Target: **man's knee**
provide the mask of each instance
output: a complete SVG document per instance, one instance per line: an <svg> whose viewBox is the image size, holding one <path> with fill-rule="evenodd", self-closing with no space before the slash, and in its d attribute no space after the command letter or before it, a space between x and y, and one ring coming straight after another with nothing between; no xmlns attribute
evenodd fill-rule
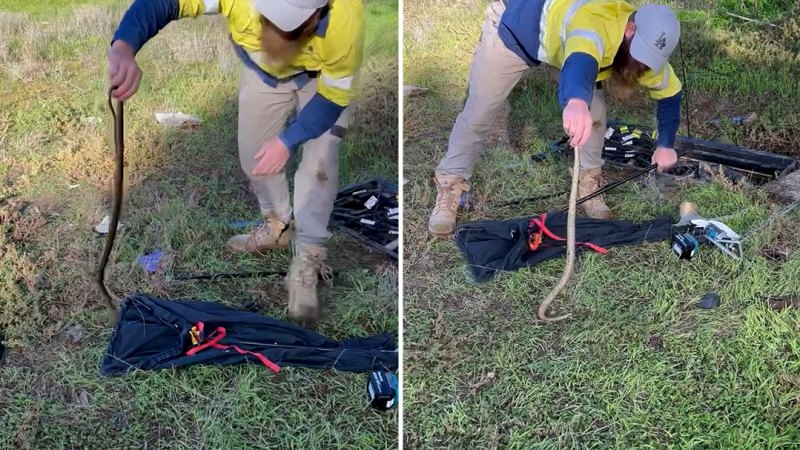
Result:
<svg viewBox="0 0 800 450"><path fill-rule="evenodd" d="M494 99L487 101L487 99L473 98L469 98L459 118L473 130L481 133L490 130L497 116L502 109L502 102L498 102Z"/></svg>

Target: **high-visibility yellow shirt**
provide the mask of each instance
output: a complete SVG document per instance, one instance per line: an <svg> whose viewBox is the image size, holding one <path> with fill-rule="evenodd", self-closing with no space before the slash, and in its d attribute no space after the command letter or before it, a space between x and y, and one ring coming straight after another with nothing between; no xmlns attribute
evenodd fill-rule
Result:
<svg viewBox="0 0 800 450"><path fill-rule="evenodd" d="M305 44L300 53L284 68L273 67L265 62L261 53L261 15L253 7L250 0L135 0L124 16L112 40L122 40L137 51L172 20L208 15L221 14L227 19L231 38L237 52L245 65L256 71L263 81L272 86L291 80L301 87L313 77L317 79L317 93L299 113L295 121L278 136L289 149L293 150L306 141L320 136L335 124L345 107L349 105L355 95L358 76L362 64L364 37L364 12L361 0L330 0L313 36Z"/></svg>
<svg viewBox="0 0 800 450"><path fill-rule="evenodd" d="M623 0L509 0L507 9L502 18L499 28L501 38L507 46L530 64L546 63L561 70L568 57L575 53L584 53L593 57L599 65L596 81L607 80L612 74L611 66L624 37L624 30L630 16L636 9ZM639 84L649 89L650 97L656 100L671 97L679 92L683 86L668 63L660 72L646 71L639 79Z"/></svg>
<svg viewBox="0 0 800 450"><path fill-rule="evenodd" d="M316 32L296 57L283 69L270 66L262 59L260 42L261 28L260 13L254 9L250 0L179 0L179 18L195 17L205 14L220 14L227 18L232 40L247 52L256 64L265 72L278 80L290 78L306 71L319 72L319 93L340 106L347 106L355 94L354 84L363 60L363 46L364 12L361 0L331 0L328 13L321 22Z"/></svg>

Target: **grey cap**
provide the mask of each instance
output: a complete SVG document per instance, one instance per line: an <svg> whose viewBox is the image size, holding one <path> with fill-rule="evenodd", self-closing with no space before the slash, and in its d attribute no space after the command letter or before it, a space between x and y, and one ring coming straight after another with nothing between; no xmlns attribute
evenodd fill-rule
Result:
<svg viewBox="0 0 800 450"><path fill-rule="evenodd" d="M667 63L670 56L678 44L681 28L679 20L671 8L663 5L647 5L637 9L634 21L636 28L631 44L630 51L632 57L638 61L646 65L655 72L660 72Z"/></svg>
<svg viewBox="0 0 800 450"><path fill-rule="evenodd" d="M253 0L253 5L256 10L281 30L286 32L294 30L304 23L316 10L326 5L329 0Z"/></svg>

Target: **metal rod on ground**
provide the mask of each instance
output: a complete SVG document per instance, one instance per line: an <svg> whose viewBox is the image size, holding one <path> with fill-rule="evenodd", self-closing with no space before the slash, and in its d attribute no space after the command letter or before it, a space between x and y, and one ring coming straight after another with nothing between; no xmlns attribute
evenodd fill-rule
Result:
<svg viewBox="0 0 800 450"><path fill-rule="evenodd" d="M194 273L182 274L176 275L170 279L174 281L181 281L204 280L213 281L227 279L235 279L272 276L284 276L289 272L285 271L256 271L254 272L240 272L230 273L208 274L198 274ZM334 276L338 275L339 271L334 271Z"/></svg>
<svg viewBox="0 0 800 450"><path fill-rule="evenodd" d="M604 194L613 189L623 184L648 173L657 167L656 163L640 170L622 179L610 184L595 192L577 200L577 206L597 196ZM508 206L516 204L520 204L528 201L543 200L563 195L565 193L561 192L560 193L548 194L516 200L514 200L497 205L498 206ZM567 211L568 207L564 207L561 211Z"/></svg>
<svg viewBox="0 0 800 450"><path fill-rule="evenodd" d="M288 271L257 271L253 272L222 273L216 274L199 274L195 273L181 274L172 277L172 280L178 281L201 280L237 279L244 278L267 276L272 276L276 275L281 276L285 276Z"/></svg>
<svg viewBox="0 0 800 450"><path fill-rule="evenodd" d="M650 172L658 167L657 163L652 165L646 168L636 172L622 179L610 184L603 188L576 201L576 206L580 205L589 200L603 194L616 187ZM568 210L569 206L560 210L563 212Z"/></svg>

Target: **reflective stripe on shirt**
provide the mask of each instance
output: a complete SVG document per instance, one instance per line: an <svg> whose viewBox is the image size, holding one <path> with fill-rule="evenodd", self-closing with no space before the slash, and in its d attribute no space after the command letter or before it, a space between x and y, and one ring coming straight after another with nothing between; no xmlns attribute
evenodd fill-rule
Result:
<svg viewBox="0 0 800 450"><path fill-rule="evenodd" d="M567 35L566 38L567 40L572 37L581 37L592 41L595 43L598 53L598 57L601 62L604 54L604 45L601 38L598 33L592 30L578 29L580 30L574 30ZM566 48L566 42L563 42L564 48Z"/></svg>
<svg viewBox="0 0 800 450"><path fill-rule="evenodd" d="M215 14L219 14L220 0L203 0L204 4L204 14L208 15Z"/></svg>

